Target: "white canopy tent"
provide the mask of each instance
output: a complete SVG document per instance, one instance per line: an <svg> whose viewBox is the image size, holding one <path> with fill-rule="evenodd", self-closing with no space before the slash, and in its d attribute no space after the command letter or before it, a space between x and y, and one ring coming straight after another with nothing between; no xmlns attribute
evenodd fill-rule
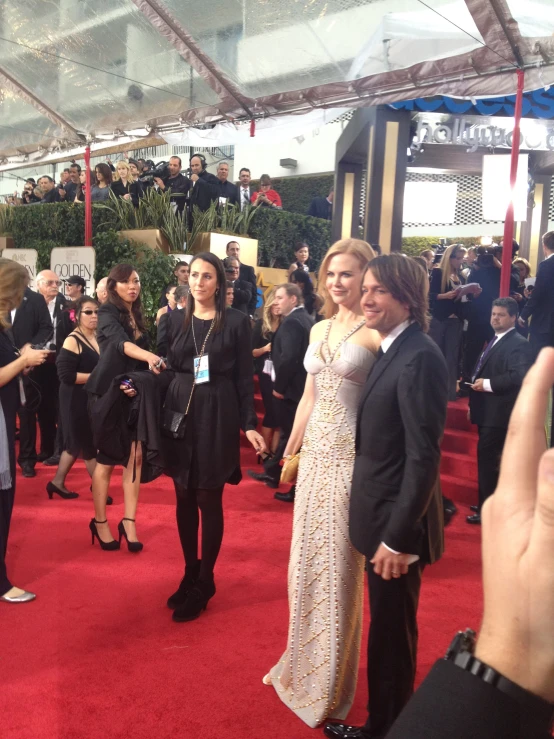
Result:
<svg viewBox="0 0 554 739"><path fill-rule="evenodd" d="M110 142L134 141L155 132L175 144L187 127L199 128L197 140L213 125L221 122L229 132L245 128L252 119L260 121L303 112L325 118L324 108L351 108L439 94L464 97L514 94L516 90L516 69L524 69L526 91L554 83L554 0L267 0L30 0L16 4L0 1L0 169L14 168L24 162L46 162L66 153L82 152L87 143L96 151Z"/></svg>

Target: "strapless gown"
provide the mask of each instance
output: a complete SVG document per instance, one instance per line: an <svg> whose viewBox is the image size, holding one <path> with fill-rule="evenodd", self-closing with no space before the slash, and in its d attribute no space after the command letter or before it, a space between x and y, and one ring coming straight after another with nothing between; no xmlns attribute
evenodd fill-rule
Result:
<svg viewBox="0 0 554 739"><path fill-rule="evenodd" d="M284 703L312 728L328 718L345 719L350 709L356 689L362 630L364 557L351 546L348 531L350 490L354 463L356 418L361 392L375 357L369 350L351 342L343 343L333 358L328 356L326 342L315 342L308 347L304 362L307 372L314 376L316 397L303 442L296 488L291 549L288 575L289 627L287 647L280 661L270 672L271 683Z"/></svg>

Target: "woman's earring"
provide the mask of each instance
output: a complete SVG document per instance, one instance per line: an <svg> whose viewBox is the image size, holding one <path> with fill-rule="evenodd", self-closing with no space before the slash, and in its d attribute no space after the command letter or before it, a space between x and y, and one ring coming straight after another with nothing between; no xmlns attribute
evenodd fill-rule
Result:
<svg viewBox="0 0 554 739"><path fill-rule="evenodd" d="M217 288L215 293L216 297L218 297L220 292L219 288Z"/></svg>

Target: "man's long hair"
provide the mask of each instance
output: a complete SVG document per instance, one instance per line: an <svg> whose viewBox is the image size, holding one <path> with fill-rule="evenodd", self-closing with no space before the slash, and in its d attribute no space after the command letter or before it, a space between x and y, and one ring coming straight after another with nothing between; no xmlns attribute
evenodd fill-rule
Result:
<svg viewBox="0 0 554 739"><path fill-rule="evenodd" d="M409 306L411 320L417 322L424 332L428 331L430 319L428 311L428 301L429 283L427 274L411 259L401 254L393 253L377 257L368 264L367 269L371 271L376 280L384 286L396 300Z"/></svg>

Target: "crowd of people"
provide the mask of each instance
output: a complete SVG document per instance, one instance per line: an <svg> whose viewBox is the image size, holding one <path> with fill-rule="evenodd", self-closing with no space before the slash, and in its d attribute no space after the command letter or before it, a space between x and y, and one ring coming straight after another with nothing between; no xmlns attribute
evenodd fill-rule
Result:
<svg viewBox="0 0 554 739"><path fill-rule="evenodd" d="M48 269L37 276L37 294L27 288L27 271L15 262L0 258L0 552L0 601L26 603L36 595L11 584L4 564L16 482L16 415L19 419L19 465L24 476L34 477L37 460L58 466L45 491L64 500L78 497L66 485L74 460L83 458L90 475L94 514L88 525L92 541L108 552L120 549L123 538L130 553L144 549L136 529L140 488L164 473L175 483L177 530L185 561L182 577L167 602L176 623L199 618L216 592L214 572L224 531L223 486L241 482L240 435L242 431L256 452L262 471L250 470L249 476L273 489L297 465L296 481L288 492L275 492L276 499L294 504L289 583L289 630L284 652L263 680L300 719L313 728L324 723L325 736L349 739L420 736L468 736L436 702L459 683L469 716L484 689L505 692L513 710L543 718L554 695L548 668L530 680L531 671L502 656L507 646L495 633L519 606L507 594L510 573L501 557L516 564L524 549L512 546L505 506L524 508L529 521L526 547L534 539L533 562L551 546L534 506L538 463L545 446L543 429L548 390L554 380L554 352L547 350L524 380L541 347L554 346L554 231L543 235L544 259L530 291L528 263L516 257L512 274L512 297L499 298L502 246L479 247L470 253L458 244L414 259L400 254L380 255L366 242L348 238L334 243L322 260L315 293L308 244L298 244L288 281L267 291L260 317L254 316L256 283L254 269L240 262L240 244L229 241L225 260L205 252L175 266L174 281L159 298L157 346L151 347L141 303L140 271L136 265L118 264L97 286L96 298L84 295L84 285L74 278L69 302L60 293L61 279ZM417 611L423 571L443 556L444 505L439 480L440 452L448 401L469 393L469 412L479 431L479 496L471 524L483 521L492 542L485 550L485 587L503 606L486 601L485 624L477 649L469 638L448 653L448 667L437 665L411 703L417 660ZM344 724L355 694L361 643L364 570L368 579L371 620L368 641L369 717L362 728ZM123 466L124 514L114 535L107 515L112 471ZM514 654L524 654L525 625L501 630ZM547 455L539 487L546 511L553 507ZM256 373L264 405L261 434L253 402ZM531 610L522 615L537 629L552 629ZM409 733L414 714L426 717L425 732ZM515 471L517 440L530 461ZM511 584L530 598L528 576ZM473 672L464 672L470 658L482 666ZM36 420L40 426L41 450L36 452ZM505 446L502 478L498 484L500 459ZM495 672L494 685L479 676ZM514 435L506 435L511 414Z"/></svg>

